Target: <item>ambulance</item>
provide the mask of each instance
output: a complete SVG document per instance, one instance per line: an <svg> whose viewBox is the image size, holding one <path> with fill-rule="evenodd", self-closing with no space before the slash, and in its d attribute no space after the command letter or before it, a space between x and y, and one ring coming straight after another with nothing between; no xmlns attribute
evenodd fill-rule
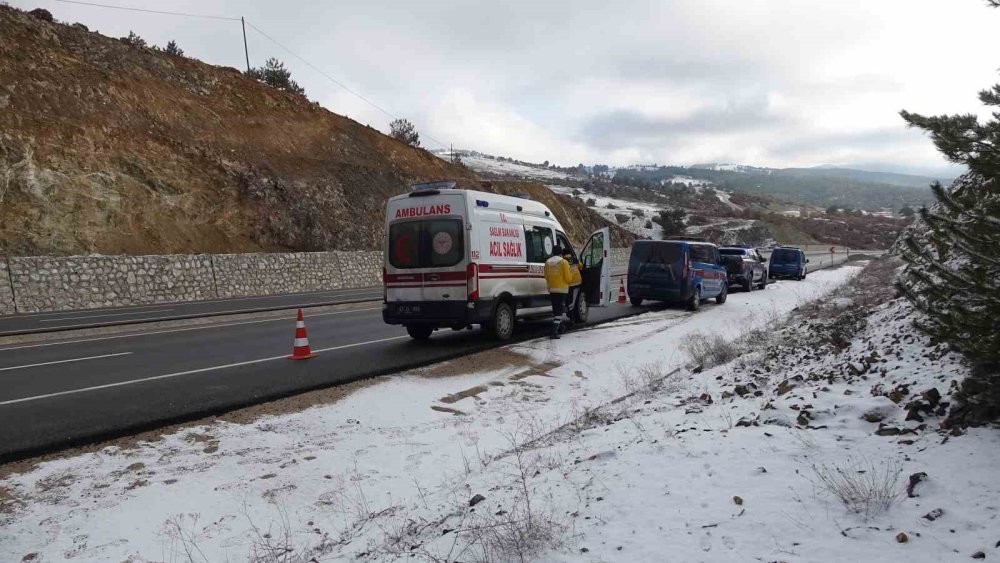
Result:
<svg viewBox="0 0 1000 563"><path fill-rule="evenodd" d="M551 317L551 306L543 271L544 263L556 245L570 249L572 265L582 263L582 287L573 309L573 321L586 322L590 306L606 306L610 290L610 233L606 227L591 234L578 257L558 220L546 206L530 199L455 188L455 182L447 181L413 185L409 193L391 198L387 203L383 276L384 294L383 319L388 324L405 326L412 339L425 340L438 328L461 330L478 325L499 340L511 339L517 319Z"/></svg>

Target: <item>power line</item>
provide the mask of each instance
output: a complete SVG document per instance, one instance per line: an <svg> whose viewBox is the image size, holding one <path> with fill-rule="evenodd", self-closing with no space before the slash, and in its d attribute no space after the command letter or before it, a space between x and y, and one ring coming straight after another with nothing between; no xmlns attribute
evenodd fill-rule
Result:
<svg viewBox="0 0 1000 563"><path fill-rule="evenodd" d="M133 7L87 2L79 0L55 0L56 2L88 6L165 15L179 16L242 22L313 70L343 89L371 106L392 119L399 119L395 115L361 94L355 91L299 55L252 23L241 18L167 11L146 9ZM426 138L444 148L449 148L446 144L425 133Z"/></svg>
<svg viewBox="0 0 1000 563"><path fill-rule="evenodd" d="M164 15L169 15L201 18L234 21L240 21L240 18L221 16L197 14L145 9L140 8L112 5L87 2L76 0L54 0L57 2L97 7L149 13Z"/></svg>
<svg viewBox="0 0 1000 563"><path fill-rule="evenodd" d="M247 20L246 25L247 25L303 63L313 70L348 92L362 100L389 117L393 119L398 119L398 117L349 87L334 78L266 33L251 22ZM443 148L447 148L447 145L425 133L425 137L438 144Z"/></svg>

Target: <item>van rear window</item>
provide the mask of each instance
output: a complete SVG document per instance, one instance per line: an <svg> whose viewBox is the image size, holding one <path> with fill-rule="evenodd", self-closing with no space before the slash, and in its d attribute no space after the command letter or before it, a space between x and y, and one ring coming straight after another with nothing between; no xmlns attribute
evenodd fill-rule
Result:
<svg viewBox="0 0 1000 563"><path fill-rule="evenodd" d="M389 263L396 268L402 269L444 267L454 266L464 259L464 244L463 221L455 219L438 219L401 222L390 224L388 252Z"/></svg>
<svg viewBox="0 0 1000 563"><path fill-rule="evenodd" d="M799 262L799 251L790 249L775 249L772 253L771 262L784 263L795 263Z"/></svg>
<svg viewBox="0 0 1000 563"><path fill-rule="evenodd" d="M683 249L682 245L678 243L660 242L636 242L633 247L630 259L630 261L639 264L649 263L670 264L676 263L682 259L683 255Z"/></svg>

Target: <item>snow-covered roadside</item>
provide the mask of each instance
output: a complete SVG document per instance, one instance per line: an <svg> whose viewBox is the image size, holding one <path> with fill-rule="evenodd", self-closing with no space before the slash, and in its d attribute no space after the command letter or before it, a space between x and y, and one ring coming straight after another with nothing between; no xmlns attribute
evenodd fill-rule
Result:
<svg viewBox="0 0 1000 563"><path fill-rule="evenodd" d="M751 323L750 314L770 319L830 290L857 273L857 266L814 273L804 282L783 282L758 293L733 294L724 306L707 305L696 315L668 309L569 335L561 341L535 341L383 381L335 403L288 415L265 417L249 425L221 423L180 432L130 450L113 449L45 463L31 472L0 481L0 560L16 560L35 552L41 560L189 560L244 560L254 550L290 547L326 560L391 557L395 552L442 556L457 545L455 525L469 525L469 498L482 494L481 516L514 513L520 499L533 500L533 510L560 529L549 538L562 546L544 558L623 560L711 560L761 557L829 560L839 534L831 519L869 538L853 545L886 547L880 532L858 527L836 506L812 501L805 478L792 472L796 455L808 455L807 441L822 455L834 454L839 434L880 454L892 438L865 439L856 423L805 440L784 426L739 428L740 440L729 426L760 406L762 398L723 404L720 389L727 384L725 367L667 381L674 391L620 404L643 411L561 440L551 436L526 459L503 454L524 441L537 440L568 421L614 421L603 414L584 415L682 364L680 345L695 331L737 336ZM988 486L956 496L971 506L949 527L958 527L952 542L980 536L998 496ZM928 501L958 494L937 476L960 469L941 467L942 459L922 465L929 474ZM678 404L678 397L715 396L712 405ZM973 432L949 445L962 455L973 438L988 439ZM962 467L998 460L942 458ZM933 552L914 550L915 536L906 554L921 557ZM915 460L923 444L903 450ZM824 407L814 405L815 421L824 416ZM524 496L508 484L526 484ZM997 452L995 441L977 445ZM744 498L742 507L733 505L734 494ZM926 534L943 546L949 540Z"/></svg>

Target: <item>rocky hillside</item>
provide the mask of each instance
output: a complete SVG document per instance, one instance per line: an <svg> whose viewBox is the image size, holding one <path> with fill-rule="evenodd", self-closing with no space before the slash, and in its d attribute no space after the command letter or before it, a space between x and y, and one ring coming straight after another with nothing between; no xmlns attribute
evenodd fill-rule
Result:
<svg viewBox="0 0 1000 563"><path fill-rule="evenodd" d="M385 199L405 191L411 182L446 178L459 179L464 188L481 185L474 172L415 149L298 96L267 87L245 77L242 72L127 44L75 26L55 23L0 4L0 182L0 253L25 254L241 252L378 248L383 233L382 220ZM546 202L560 207L571 236L580 240L603 219L574 201ZM511 192L549 193L540 186L512 186L501 182L488 189Z"/></svg>

